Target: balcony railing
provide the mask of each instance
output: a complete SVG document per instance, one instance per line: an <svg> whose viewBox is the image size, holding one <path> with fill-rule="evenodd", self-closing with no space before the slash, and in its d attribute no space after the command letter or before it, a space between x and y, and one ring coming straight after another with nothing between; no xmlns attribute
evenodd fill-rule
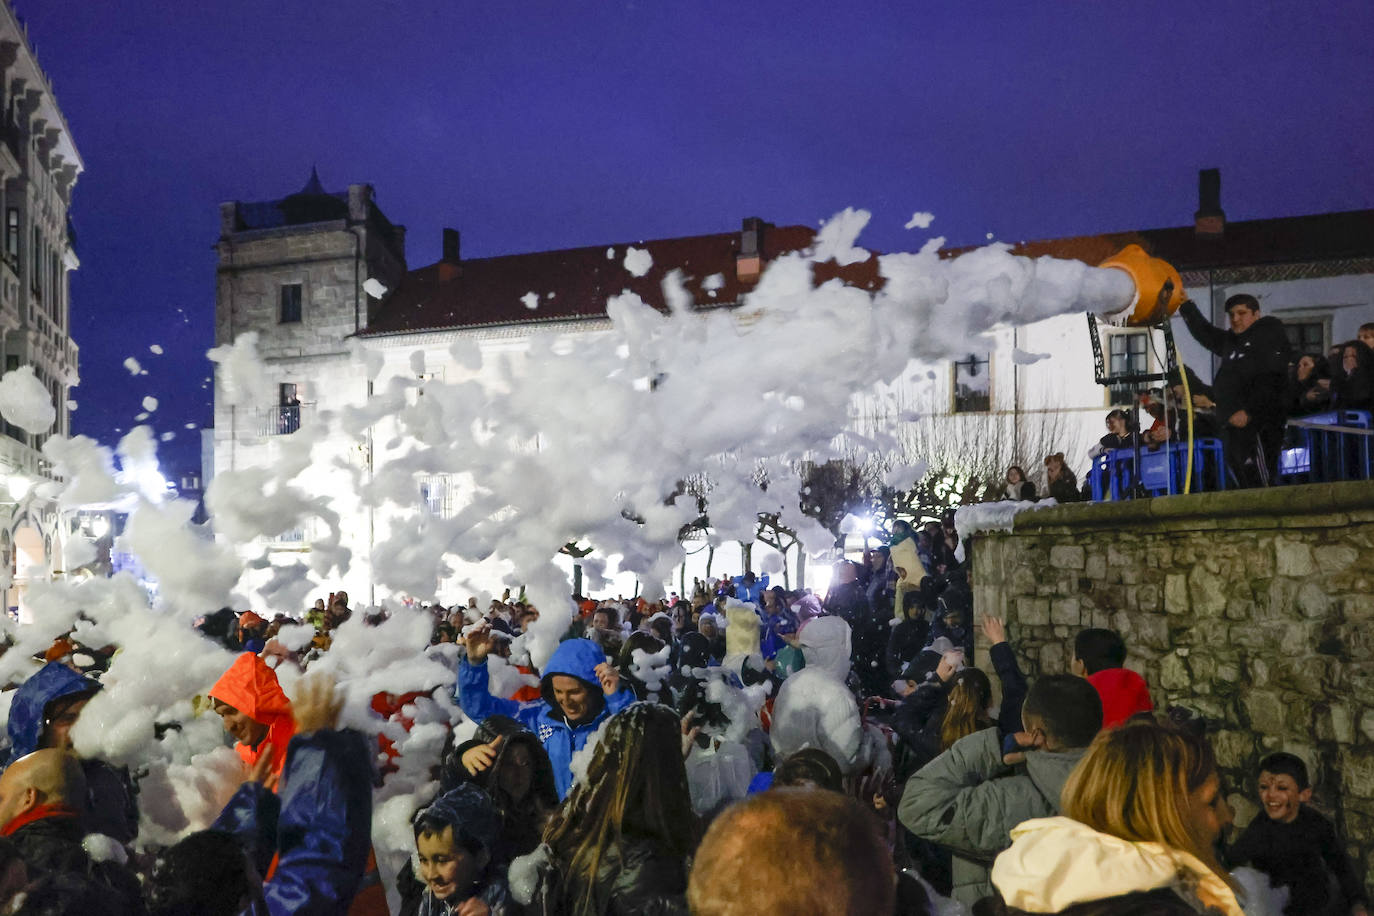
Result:
<svg viewBox="0 0 1374 916"><path fill-rule="evenodd" d="M259 410L258 436L267 437L293 434L299 430L302 423L308 421L313 416L314 404L307 404L278 406Z"/></svg>

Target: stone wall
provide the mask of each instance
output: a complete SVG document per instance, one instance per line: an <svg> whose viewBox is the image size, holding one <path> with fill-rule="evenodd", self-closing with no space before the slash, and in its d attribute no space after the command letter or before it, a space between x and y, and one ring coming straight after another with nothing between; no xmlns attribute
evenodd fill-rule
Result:
<svg viewBox="0 0 1374 916"><path fill-rule="evenodd" d="M1204 715L1240 825L1257 813L1254 766L1265 753L1286 749L1306 759L1314 781L1316 807L1333 818L1365 875L1374 875L1374 560L1374 483L1344 483L1180 496L1130 502L1063 506L1018 514L1013 532L976 534L971 543L975 607L1006 617L1010 636L1030 674L1067 671L1074 633L1087 626L1109 627L1123 634L1131 654L1126 664L1146 677L1158 709L1180 704Z"/></svg>

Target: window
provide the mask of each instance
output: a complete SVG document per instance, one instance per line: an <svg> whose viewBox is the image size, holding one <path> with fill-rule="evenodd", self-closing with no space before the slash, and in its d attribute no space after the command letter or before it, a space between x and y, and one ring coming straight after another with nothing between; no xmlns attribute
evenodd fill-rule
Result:
<svg viewBox="0 0 1374 916"><path fill-rule="evenodd" d="M1109 362L1108 367L1108 375L1113 376L1145 373L1149 371L1148 346L1148 331L1112 334L1108 341ZM1109 385L1109 404L1114 405L1128 406L1134 403L1135 394L1139 387L1139 383L1121 383Z"/></svg>
<svg viewBox="0 0 1374 916"><path fill-rule="evenodd" d="M452 510L450 478L446 475L434 475L421 478L420 483L421 508L428 514L440 518L450 518Z"/></svg>
<svg viewBox="0 0 1374 916"><path fill-rule="evenodd" d="M988 355L980 356L971 353L965 360L953 363L953 411L957 413L974 412L988 412L991 408L991 392L990 359Z"/></svg>
<svg viewBox="0 0 1374 916"><path fill-rule="evenodd" d="M1324 355L1327 349L1327 321L1320 319L1306 319L1304 320L1285 320L1284 327L1295 355L1307 354Z"/></svg>
<svg viewBox="0 0 1374 916"><path fill-rule="evenodd" d="M35 226L33 232L30 284L32 291L37 295L40 291L40 280L42 269L41 238L39 228Z"/></svg>
<svg viewBox="0 0 1374 916"><path fill-rule="evenodd" d="M297 383L280 383L279 388L279 403L276 420L276 435L291 435L299 429L301 420L301 405Z"/></svg>
<svg viewBox="0 0 1374 916"><path fill-rule="evenodd" d="M19 254L19 208L11 207L7 209L6 220L5 251L5 258L17 269Z"/></svg>
<svg viewBox="0 0 1374 916"><path fill-rule="evenodd" d="M302 284L286 284L281 286L280 293L280 323L297 323L302 321Z"/></svg>

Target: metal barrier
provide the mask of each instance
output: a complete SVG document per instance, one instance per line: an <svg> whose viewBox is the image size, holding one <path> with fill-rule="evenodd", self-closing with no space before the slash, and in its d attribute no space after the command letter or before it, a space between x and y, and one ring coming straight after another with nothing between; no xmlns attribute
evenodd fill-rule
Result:
<svg viewBox="0 0 1374 916"><path fill-rule="evenodd" d="M1284 483L1331 482L1374 479L1374 441L1374 418L1369 411L1339 410L1288 420L1288 444L1281 453L1279 467L1280 481Z"/></svg>
<svg viewBox="0 0 1374 916"><path fill-rule="evenodd" d="M1115 449L1097 457L1090 472L1093 501L1117 500L1178 494L1184 492L1184 478L1187 471L1187 448L1173 442L1153 449L1142 447L1138 454L1131 448ZM1193 442L1194 457L1190 492L1206 492L1226 489L1226 472L1222 440L1204 437Z"/></svg>

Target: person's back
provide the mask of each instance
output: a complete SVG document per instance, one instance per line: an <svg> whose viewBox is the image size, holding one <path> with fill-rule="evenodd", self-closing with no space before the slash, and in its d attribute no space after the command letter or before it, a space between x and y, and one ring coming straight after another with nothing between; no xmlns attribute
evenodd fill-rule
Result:
<svg viewBox="0 0 1374 916"><path fill-rule="evenodd" d="M1147 684L1139 674L1124 667L1127 651L1123 639L1114 631L1102 628L1089 628L1079 632L1075 638L1074 657L1071 663L1073 673L1088 680L1100 694L1103 710L1102 728L1113 728L1139 713L1152 711L1154 707Z"/></svg>
<svg viewBox="0 0 1374 916"><path fill-rule="evenodd" d="M1293 754L1280 752L1270 755L1260 762L1258 781L1261 810L1226 853L1226 861L1232 868L1248 864L1269 877L1274 886L1288 888L1289 900L1285 912L1292 915L1331 912L1330 884L1335 881L1341 897L1336 910L1342 913L1361 913L1369 901L1330 822L1309 805L1312 793L1305 763Z"/></svg>
<svg viewBox="0 0 1374 916"><path fill-rule="evenodd" d="M954 897L969 906L991 892L987 870L994 856L1009 845L1009 831L1024 820L1057 814L1061 789L1096 734L1101 720L1101 703L1094 688L1070 675L1050 675L1040 678L1031 688L1021 709L1025 730L1007 739L1014 747L1004 746L995 728L985 729L956 741L950 749L914 774L907 783L897 812L900 820L914 835L949 848L954 854Z"/></svg>

